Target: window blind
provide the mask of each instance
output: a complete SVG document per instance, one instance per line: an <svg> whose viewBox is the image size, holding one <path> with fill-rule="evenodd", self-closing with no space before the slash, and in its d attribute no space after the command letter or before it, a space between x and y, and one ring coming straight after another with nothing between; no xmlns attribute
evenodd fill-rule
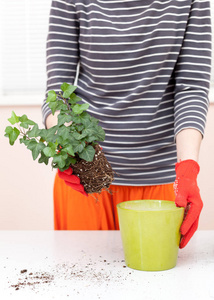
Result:
<svg viewBox="0 0 214 300"><path fill-rule="evenodd" d="M4 99L10 100L16 96L29 96L34 95L33 99L39 104L42 100L39 96L36 101L36 95L43 95L44 98L46 83L46 67L45 63L46 41L48 29L48 22L51 3L51 0L9 0L1 0L1 16L1 51L0 55L1 61L1 85L0 83L1 92L0 93L4 103ZM22 100L20 99L20 104L22 104Z"/></svg>
<svg viewBox="0 0 214 300"><path fill-rule="evenodd" d="M1 0L0 15L1 23L0 39L1 37L0 60L0 104L41 104L44 96L46 85L46 59L45 55L46 51L46 40L47 36L49 15L51 4L51 0L5 0ZM211 1L212 24L214 33L214 3ZM212 77L211 81L214 90L214 58L212 61ZM214 37L213 39L213 50L214 48Z"/></svg>

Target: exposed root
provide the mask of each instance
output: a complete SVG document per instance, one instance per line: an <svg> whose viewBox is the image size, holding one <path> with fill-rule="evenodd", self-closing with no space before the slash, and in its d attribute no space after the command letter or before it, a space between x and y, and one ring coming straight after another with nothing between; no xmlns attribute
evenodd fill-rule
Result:
<svg viewBox="0 0 214 300"><path fill-rule="evenodd" d="M73 174L78 176L80 179L81 184L83 185L86 192L86 193L90 194L95 193L100 193L104 189L108 191L110 185L114 179L114 172L111 167L99 145L95 145L95 154L94 159L92 162L88 162L84 160L81 160L72 166L73 172Z"/></svg>

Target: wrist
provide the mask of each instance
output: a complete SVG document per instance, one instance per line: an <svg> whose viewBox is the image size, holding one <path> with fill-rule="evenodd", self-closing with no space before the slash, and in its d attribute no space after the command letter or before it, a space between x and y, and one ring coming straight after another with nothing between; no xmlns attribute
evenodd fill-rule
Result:
<svg viewBox="0 0 214 300"><path fill-rule="evenodd" d="M187 160L183 160L177 163L176 162L175 169L177 177L184 177L192 179L196 179L198 174L200 170L200 167L196 160L188 159Z"/></svg>
<svg viewBox="0 0 214 300"><path fill-rule="evenodd" d="M57 125L58 119L59 111L56 111L54 115L53 114L49 114L46 119L46 128L48 129L56 125Z"/></svg>
<svg viewBox="0 0 214 300"><path fill-rule="evenodd" d="M188 128L181 130L176 136L176 141L177 153L178 161L182 160L187 160L191 159L196 161L197 163L199 156L200 145L201 143L202 137L201 132L196 129L192 128Z"/></svg>

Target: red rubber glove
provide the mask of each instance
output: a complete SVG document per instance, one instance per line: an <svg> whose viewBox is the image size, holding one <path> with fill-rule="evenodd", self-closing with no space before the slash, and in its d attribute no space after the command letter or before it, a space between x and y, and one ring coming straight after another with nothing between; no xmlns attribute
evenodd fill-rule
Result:
<svg viewBox="0 0 214 300"><path fill-rule="evenodd" d="M62 172L58 169L58 173L59 177L65 181L65 185L66 184L75 190L79 192L88 197L88 194L86 193L82 184L80 184L80 180L78 176L74 175L72 175L73 171L73 170L70 166L68 169Z"/></svg>
<svg viewBox="0 0 214 300"><path fill-rule="evenodd" d="M184 219L180 229L181 235L181 239L179 247L184 248L187 244L197 229L198 227L199 218L201 211L203 207L203 203L200 196L199 189L197 185L197 176L199 172L200 168L197 162L193 160L185 160L176 164L175 168L176 174L176 179L174 185L174 189L176 197L175 202L176 206L181 207L185 207Z"/></svg>

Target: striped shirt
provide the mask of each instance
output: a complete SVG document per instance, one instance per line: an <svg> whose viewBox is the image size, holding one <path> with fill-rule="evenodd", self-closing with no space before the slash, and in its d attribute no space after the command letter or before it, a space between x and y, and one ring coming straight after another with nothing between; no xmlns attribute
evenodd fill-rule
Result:
<svg viewBox="0 0 214 300"><path fill-rule="evenodd" d="M58 91L62 82L74 83L78 62L80 66L76 92L82 101L90 104L88 112L99 120L102 127L106 133L105 141L101 143L107 158L116 174L114 184L121 185L154 185L172 183L175 178L174 166L177 159L175 139L176 134L186 128L195 128L204 134L207 112L209 103L208 96L210 81L211 55L211 33L210 4L208 0L54 0L52 4L50 13L49 30L47 41L47 91L54 89ZM47 116L51 113L44 100L42 108L44 124Z"/></svg>

